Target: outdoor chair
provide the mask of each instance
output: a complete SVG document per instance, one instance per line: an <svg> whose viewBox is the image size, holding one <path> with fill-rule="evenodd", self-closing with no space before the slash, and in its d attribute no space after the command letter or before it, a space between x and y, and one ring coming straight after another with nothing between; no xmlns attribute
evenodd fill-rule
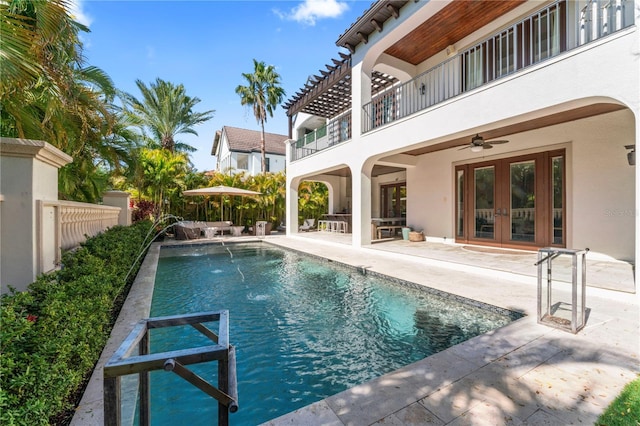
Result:
<svg viewBox="0 0 640 426"><path fill-rule="evenodd" d="M302 225L299 227L299 231L303 231L307 232L315 229L315 219L305 219Z"/></svg>
<svg viewBox="0 0 640 426"><path fill-rule="evenodd" d="M181 240L196 239L200 238L201 228L196 226L195 226L193 222L189 223L190 222L180 222L175 224L174 225L174 234L176 240Z"/></svg>

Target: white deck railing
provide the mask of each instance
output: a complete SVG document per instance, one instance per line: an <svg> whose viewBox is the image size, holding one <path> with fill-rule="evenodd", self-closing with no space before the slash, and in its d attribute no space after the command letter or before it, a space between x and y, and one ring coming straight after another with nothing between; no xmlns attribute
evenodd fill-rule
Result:
<svg viewBox="0 0 640 426"><path fill-rule="evenodd" d="M332 119L325 125L315 130L301 138L292 142L290 146L291 150L291 162L325 149L329 147L351 139L352 135L351 130L351 110L348 111Z"/></svg>
<svg viewBox="0 0 640 426"><path fill-rule="evenodd" d="M68 201L54 201L38 200L37 205L37 234L39 242L38 246L38 264L40 273L47 272L60 265L62 251L76 248L89 237L92 237L118 224L118 216L121 209L116 207Z"/></svg>
<svg viewBox="0 0 640 426"><path fill-rule="evenodd" d="M487 39L404 83L392 86L379 93L363 106L362 134L367 132L514 73L570 50L634 25L634 0L602 0L572 1L560 0L539 10L521 21L493 35Z"/></svg>

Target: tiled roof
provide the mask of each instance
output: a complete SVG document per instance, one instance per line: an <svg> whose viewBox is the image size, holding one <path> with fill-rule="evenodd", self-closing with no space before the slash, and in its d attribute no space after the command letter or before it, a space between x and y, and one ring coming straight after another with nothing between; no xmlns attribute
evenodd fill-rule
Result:
<svg viewBox="0 0 640 426"><path fill-rule="evenodd" d="M233 151L247 152L260 151L261 132L257 131L227 126L223 126L222 132L226 135L230 150ZM290 138L286 135L277 134L265 132L265 147L266 152L272 154L284 155L286 154L284 141Z"/></svg>

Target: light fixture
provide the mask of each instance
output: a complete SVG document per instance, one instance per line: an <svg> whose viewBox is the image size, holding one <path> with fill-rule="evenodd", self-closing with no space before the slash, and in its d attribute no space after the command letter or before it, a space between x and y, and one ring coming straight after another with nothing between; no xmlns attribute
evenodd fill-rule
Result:
<svg viewBox="0 0 640 426"><path fill-rule="evenodd" d="M426 87L424 83L421 83L419 90L421 95L424 95L426 92Z"/></svg>
<svg viewBox="0 0 640 426"><path fill-rule="evenodd" d="M478 134L477 134L472 138L471 145L471 149L470 147L471 152L477 153L483 151L484 147L484 139Z"/></svg>
<svg viewBox="0 0 640 426"><path fill-rule="evenodd" d="M627 157L628 163L629 165L634 166L635 164L635 145L625 145L625 148L629 150L631 150L627 153Z"/></svg>

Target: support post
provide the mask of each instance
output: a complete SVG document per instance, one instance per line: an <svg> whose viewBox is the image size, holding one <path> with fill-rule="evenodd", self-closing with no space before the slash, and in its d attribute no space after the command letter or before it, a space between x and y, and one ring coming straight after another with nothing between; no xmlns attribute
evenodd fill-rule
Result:
<svg viewBox="0 0 640 426"><path fill-rule="evenodd" d="M140 394L139 422L140 426L150 426L150 400L149 377L149 370L139 372L139 396ZM139 355L148 355L150 350L149 343L149 332L148 328L139 342Z"/></svg>
<svg viewBox="0 0 640 426"><path fill-rule="evenodd" d="M227 355L222 359L218 361L218 389L224 393L228 394L229 372L229 354L227 350ZM228 426L229 418L229 410L227 406L220 401L218 401L218 426Z"/></svg>
<svg viewBox="0 0 640 426"><path fill-rule="evenodd" d="M120 388L120 376L114 377L105 377L103 383L104 422L105 425L116 426L121 426Z"/></svg>

